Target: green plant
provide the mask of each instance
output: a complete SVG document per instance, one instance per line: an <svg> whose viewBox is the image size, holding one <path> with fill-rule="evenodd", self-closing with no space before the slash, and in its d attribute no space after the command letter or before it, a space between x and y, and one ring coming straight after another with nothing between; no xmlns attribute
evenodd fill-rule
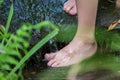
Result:
<svg viewBox="0 0 120 80"><path fill-rule="evenodd" d="M2 4L4 0L0 0L0 7L1 5Z"/></svg>
<svg viewBox="0 0 120 80"><path fill-rule="evenodd" d="M22 68L24 65L25 61L29 59L31 56L32 55L41 47L48 41L52 38L57 34L59 30L58 29L55 25L50 22L47 21L39 23L35 25L32 25L28 23L23 25L20 29L16 31L16 34L12 34L8 32L10 23L12 18L13 12L14 10L13 5L12 3L10 10L10 11L7 22L5 31L3 32L5 33L1 32L2 39L0 40L2 40L0 44L0 79L3 80L16 80L22 76L21 73L22 75ZM35 45L32 49L28 50L30 38L31 36L32 30L37 30L42 28L43 27L49 27L54 31L50 31L52 32L50 33ZM1 28L2 32L4 30L2 26ZM24 55L23 57L21 53L24 53Z"/></svg>

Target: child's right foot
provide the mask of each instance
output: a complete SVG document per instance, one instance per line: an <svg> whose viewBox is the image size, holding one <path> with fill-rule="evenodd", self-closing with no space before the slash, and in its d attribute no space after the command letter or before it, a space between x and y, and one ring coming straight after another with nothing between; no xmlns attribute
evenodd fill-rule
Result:
<svg viewBox="0 0 120 80"><path fill-rule="evenodd" d="M67 0L69 1L65 2L63 7L64 11L70 14L71 15L76 15L77 13L76 3L75 0Z"/></svg>

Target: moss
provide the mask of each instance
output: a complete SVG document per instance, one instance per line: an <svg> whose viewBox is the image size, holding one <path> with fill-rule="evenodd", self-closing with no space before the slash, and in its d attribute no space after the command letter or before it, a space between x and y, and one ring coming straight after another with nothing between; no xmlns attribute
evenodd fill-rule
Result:
<svg viewBox="0 0 120 80"><path fill-rule="evenodd" d="M60 30L57 36L56 37L56 41L61 42L66 42L66 43L70 42L73 38L76 32L77 28L77 26L75 25L61 25L63 26L59 26L59 30Z"/></svg>

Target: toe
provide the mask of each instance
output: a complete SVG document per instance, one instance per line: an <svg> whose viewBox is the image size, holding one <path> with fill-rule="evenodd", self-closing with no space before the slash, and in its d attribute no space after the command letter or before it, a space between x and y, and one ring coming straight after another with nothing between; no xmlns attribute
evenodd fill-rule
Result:
<svg viewBox="0 0 120 80"><path fill-rule="evenodd" d="M64 11L67 7L68 5L68 4L66 1L63 6Z"/></svg>
<svg viewBox="0 0 120 80"><path fill-rule="evenodd" d="M45 59L49 61L50 60L54 58L56 54L55 53L51 53L49 54L45 54Z"/></svg>
<svg viewBox="0 0 120 80"><path fill-rule="evenodd" d="M70 11L72 7L68 5L63 8L65 12L69 12Z"/></svg>
<svg viewBox="0 0 120 80"><path fill-rule="evenodd" d="M51 60L47 63L48 66L52 66L56 61L55 59Z"/></svg>
<svg viewBox="0 0 120 80"><path fill-rule="evenodd" d="M72 15L76 15L77 14L76 7L74 7L70 10L69 11L68 13Z"/></svg>
<svg viewBox="0 0 120 80"><path fill-rule="evenodd" d="M49 60L49 54L45 54L45 56L44 56L46 60Z"/></svg>

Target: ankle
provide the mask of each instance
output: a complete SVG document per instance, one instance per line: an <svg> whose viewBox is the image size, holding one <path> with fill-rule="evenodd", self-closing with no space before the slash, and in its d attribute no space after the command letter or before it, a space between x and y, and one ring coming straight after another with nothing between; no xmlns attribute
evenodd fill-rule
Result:
<svg viewBox="0 0 120 80"><path fill-rule="evenodd" d="M85 37L81 36L77 37L79 36L75 36L73 40L73 41L80 42L78 41L85 43L96 43L96 41L94 37L90 37L84 36Z"/></svg>

